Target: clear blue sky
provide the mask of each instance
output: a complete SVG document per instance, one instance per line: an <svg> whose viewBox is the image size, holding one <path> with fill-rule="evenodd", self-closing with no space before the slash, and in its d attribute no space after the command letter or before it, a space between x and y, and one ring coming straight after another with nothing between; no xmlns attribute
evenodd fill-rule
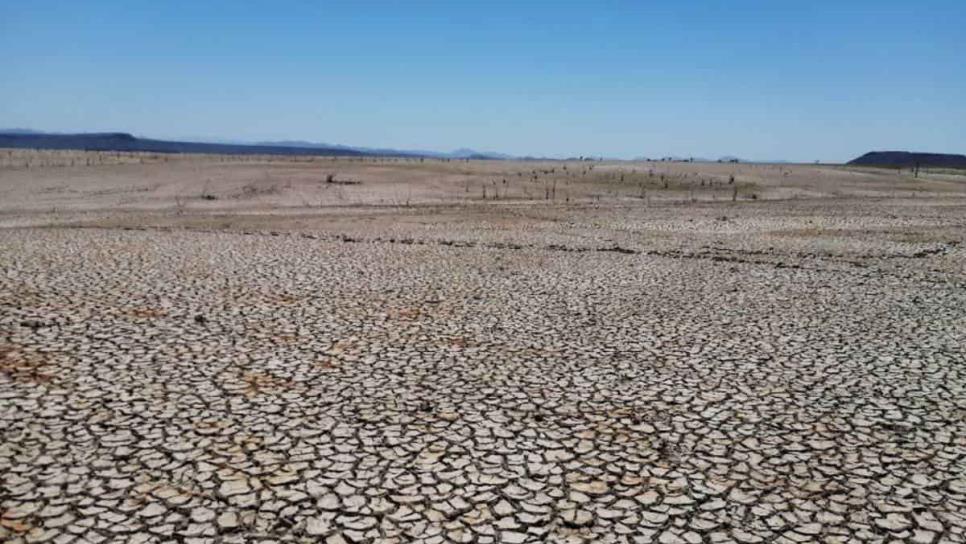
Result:
<svg viewBox="0 0 966 544"><path fill-rule="evenodd" d="M356 145L450 150L459 147L549 156L598 155L621 157L676 155L716 158L727 154L752 159L843 161L872 148L966 153L966 0L758 1L382 1L88 1L0 0L0 126L57 131L126 131L158 138L299 139Z"/></svg>

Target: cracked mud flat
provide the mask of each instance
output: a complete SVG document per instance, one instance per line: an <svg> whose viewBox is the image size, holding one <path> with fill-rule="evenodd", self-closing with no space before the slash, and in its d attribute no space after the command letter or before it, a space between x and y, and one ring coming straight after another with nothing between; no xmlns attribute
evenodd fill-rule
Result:
<svg viewBox="0 0 966 544"><path fill-rule="evenodd" d="M441 226L401 228L399 222L356 227L208 229L186 228L0 228L0 539L4 542L662 542L966 542L966 287L961 207L798 206L762 203L716 223L717 209L548 211L574 220L504 233L489 228L504 212ZM804 218L828 227L827 234L800 232Z"/></svg>

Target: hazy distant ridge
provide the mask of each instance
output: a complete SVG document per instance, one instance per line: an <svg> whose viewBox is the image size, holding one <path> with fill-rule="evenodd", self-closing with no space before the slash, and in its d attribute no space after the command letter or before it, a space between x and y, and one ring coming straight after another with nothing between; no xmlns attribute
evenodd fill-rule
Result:
<svg viewBox="0 0 966 544"><path fill-rule="evenodd" d="M358 156L419 157L462 159L509 159L513 156L498 153L482 152L464 148L449 152L426 151L360 147L299 141L259 142L253 143L231 142L195 142L141 138L122 132L65 134L40 132L28 129L15 128L11 129L0 129L0 148L17 148L133 152L230 154L239 155L265 154L270 155Z"/></svg>
<svg viewBox="0 0 966 544"><path fill-rule="evenodd" d="M363 152L344 148L275 146L171 141L139 138L127 133L104 133L56 134L36 133L20 129L0 132L0 148L14 148L132 152L189 153L252 155L261 154L272 155L357 156L369 155Z"/></svg>
<svg viewBox="0 0 966 544"><path fill-rule="evenodd" d="M301 141L270 141L256 142L255 145L276 146L313 149L318 148L327 148L353 150L372 155L389 156L402 156L460 159L513 159L512 155L493 152L477 151L472 149L462 148L449 152L384 148L377 148L320 143Z"/></svg>

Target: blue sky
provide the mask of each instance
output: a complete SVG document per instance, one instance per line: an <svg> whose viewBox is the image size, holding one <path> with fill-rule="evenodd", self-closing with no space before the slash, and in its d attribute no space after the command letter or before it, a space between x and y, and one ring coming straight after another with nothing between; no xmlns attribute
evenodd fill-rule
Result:
<svg viewBox="0 0 966 544"><path fill-rule="evenodd" d="M59 131L121 130L154 137L250 140L298 139L355 145L449 150L459 147L548 156L595 155L624 158L669 155L840 162L874 148L966 153L966 1L609 1L304 1L0 1L0 126Z"/></svg>

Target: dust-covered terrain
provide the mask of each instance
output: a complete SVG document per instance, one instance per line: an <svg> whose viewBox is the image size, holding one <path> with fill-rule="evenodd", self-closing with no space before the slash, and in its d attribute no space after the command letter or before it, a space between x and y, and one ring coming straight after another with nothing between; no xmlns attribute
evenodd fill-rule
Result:
<svg viewBox="0 0 966 544"><path fill-rule="evenodd" d="M817 165L556 161L451 161L408 159L234 157L0 150L0 540L7 542L573 542L966 542L966 177L954 171L900 171Z"/></svg>

